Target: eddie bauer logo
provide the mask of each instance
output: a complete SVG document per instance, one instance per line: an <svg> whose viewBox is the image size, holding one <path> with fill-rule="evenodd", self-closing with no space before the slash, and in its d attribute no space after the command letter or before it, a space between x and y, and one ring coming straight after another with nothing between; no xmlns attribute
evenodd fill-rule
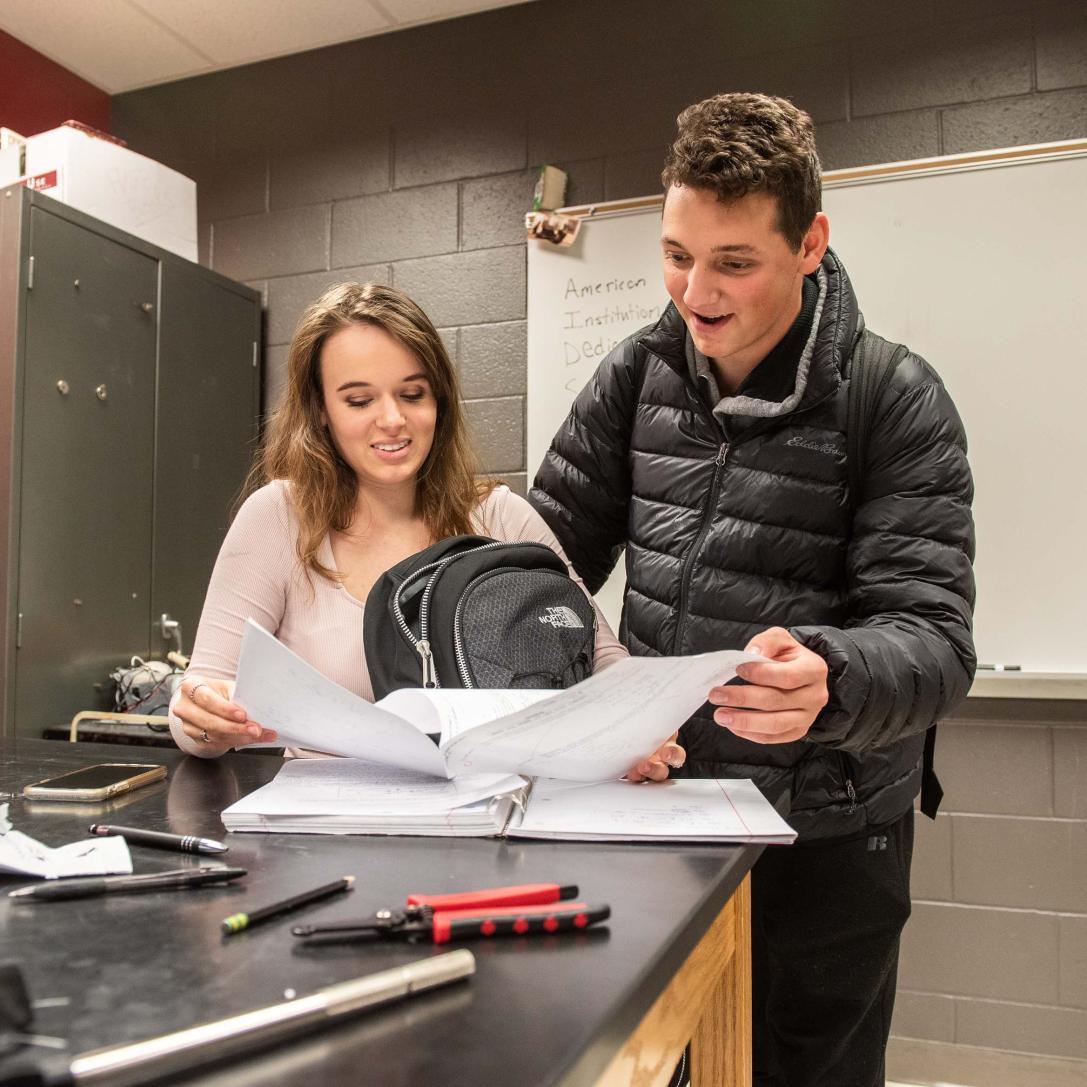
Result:
<svg viewBox="0 0 1087 1087"><path fill-rule="evenodd" d="M583 628L584 624L573 610L565 606L548 607L546 614L538 616L539 621L557 628Z"/></svg>
<svg viewBox="0 0 1087 1087"><path fill-rule="evenodd" d="M831 442L820 443L800 436L794 436L788 440L785 444L791 447L798 447L813 451L835 455L839 455L842 451L838 446Z"/></svg>

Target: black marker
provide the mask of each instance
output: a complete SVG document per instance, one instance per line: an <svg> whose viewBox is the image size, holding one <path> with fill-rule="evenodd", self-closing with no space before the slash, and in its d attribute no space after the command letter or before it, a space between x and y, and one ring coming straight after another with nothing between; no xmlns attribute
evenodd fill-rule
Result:
<svg viewBox="0 0 1087 1087"><path fill-rule="evenodd" d="M68 878L47 883L33 885L8 892L8 897L24 901L46 901L88 897L111 893L152 892L162 890L186 889L234 880L247 874L245 868L203 866L147 874Z"/></svg>

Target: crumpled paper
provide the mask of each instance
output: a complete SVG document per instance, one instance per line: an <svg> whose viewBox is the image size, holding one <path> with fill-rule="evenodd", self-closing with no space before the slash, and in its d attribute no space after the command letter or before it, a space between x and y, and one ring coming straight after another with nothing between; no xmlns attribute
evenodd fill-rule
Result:
<svg viewBox="0 0 1087 1087"><path fill-rule="evenodd" d="M8 816L8 804L1 804L0 809L0 873L10 873L52 879L74 876L88 876L114 874L131 874L133 870L131 857L126 840L120 836L90 838L58 847L49 847L13 828Z"/></svg>

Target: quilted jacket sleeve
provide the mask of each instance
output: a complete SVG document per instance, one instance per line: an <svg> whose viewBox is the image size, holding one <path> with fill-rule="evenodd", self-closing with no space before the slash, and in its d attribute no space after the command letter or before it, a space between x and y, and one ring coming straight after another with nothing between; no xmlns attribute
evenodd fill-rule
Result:
<svg viewBox="0 0 1087 1087"><path fill-rule="evenodd" d="M922 360L912 354L899 366L870 429L866 476L855 515L847 562L847 589L851 620L845 629L817 626L797 627L791 633L827 660L830 671L830 700L809 732L809 740L853 751L885 746L902 737L923 731L953 708L968 692L976 662L972 638L974 528L970 511L973 489L962 422L940 379Z"/></svg>
<svg viewBox="0 0 1087 1087"><path fill-rule="evenodd" d="M626 544L630 490L629 448L637 391L636 369L640 364L631 338L618 345L605 359L575 401L539 467L529 499L556 536L590 593L596 593L608 578Z"/></svg>

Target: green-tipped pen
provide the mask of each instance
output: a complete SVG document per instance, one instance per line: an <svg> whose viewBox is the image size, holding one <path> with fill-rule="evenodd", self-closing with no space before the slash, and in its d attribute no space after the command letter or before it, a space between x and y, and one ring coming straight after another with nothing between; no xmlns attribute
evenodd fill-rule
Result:
<svg viewBox="0 0 1087 1087"><path fill-rule="evenodd" d="M245 930L264 921L291 911L339 892L351 890L355 880L355 876L345 876L333 882L299 894L280 902L269 905L250 912L238 912L226 918L221 925L224 935L231 935Z"/></svg>

